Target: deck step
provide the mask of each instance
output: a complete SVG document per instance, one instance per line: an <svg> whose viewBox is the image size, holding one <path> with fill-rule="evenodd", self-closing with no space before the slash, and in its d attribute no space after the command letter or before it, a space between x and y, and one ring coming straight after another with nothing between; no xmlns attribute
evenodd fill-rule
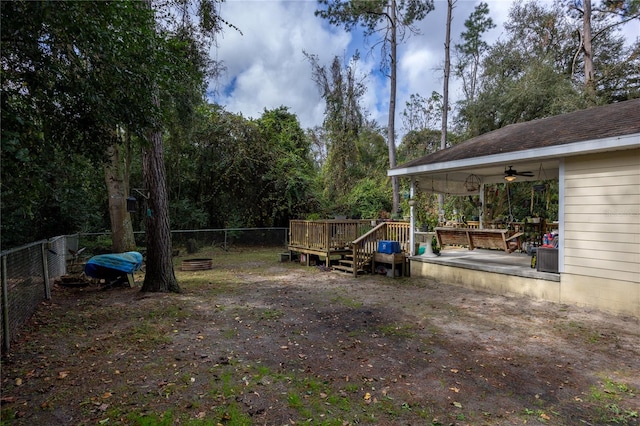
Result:
<svg viewBox="0 0 640 426"><path fill-rule="evenodd" d="M332 269L346 272L353 272L353 268L345 265L340 265L333 265Z"/></svg>
<svg viewBox="0 0 640 426"><path fill-rule="evenodd" d="M344 272L352 274L353 272L353 268L345 265L333 265L333 270ZM364 273L364 270L362 269L358 269L357 272L360 273Z"/></svg>

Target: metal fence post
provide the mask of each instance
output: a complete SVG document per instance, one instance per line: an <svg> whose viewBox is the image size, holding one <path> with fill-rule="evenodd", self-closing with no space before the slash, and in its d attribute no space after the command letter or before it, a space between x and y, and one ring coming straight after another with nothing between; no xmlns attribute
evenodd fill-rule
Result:
<svg viewBox="0 0 640 426"><path fill-rule="evenodd" d="M7 265L6 260L7 256L2 256L1 260L2 284L2 304L3 320L2 318L3 326L3 347L6 352L8 352L10 348L10 342L11 338L10 334L8 304L8 297L7 293L8 289L7 280Z"/></svg>
<svg viewBox="0 0 640 426"><path fill-rule="evenodd" d="M43 270L44 288L44 292L46 300L51 300L51 294L49 282L48 262L47 259L47 248L48 242L41 243L41 251Z"/></svg>

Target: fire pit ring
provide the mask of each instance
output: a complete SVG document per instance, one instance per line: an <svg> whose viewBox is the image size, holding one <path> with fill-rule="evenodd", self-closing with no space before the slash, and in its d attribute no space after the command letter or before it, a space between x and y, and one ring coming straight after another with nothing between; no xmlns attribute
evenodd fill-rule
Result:
<svg viewBox="0 0 640 426"><path fill-rule="evenodd" d="M208 270L212 269L212 258L198 258L196 259L186 259L182 261L182 265L181 270L186 271L193 271Z"/></svg>

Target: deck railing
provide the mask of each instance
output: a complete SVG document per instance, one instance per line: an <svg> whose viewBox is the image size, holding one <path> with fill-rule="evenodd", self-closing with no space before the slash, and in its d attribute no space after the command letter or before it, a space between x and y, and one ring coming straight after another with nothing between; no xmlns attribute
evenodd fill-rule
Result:
<svg viewBox="0 0 640 426"><path fill-rule="evenodd" d="M290 220L290 236L289 245L291 246L321 251L325 252L344 249L349 247L351 242L371 229L371 220L323 220L317 221L295 220Z"/></svg>
<svg viewBox="0 0 640 426"><path fill-rule="evenodd" d="M353 270L355 276L365 265L370 262L374 254L378 248L378 242L381 240L386 240L399 242L402 250L405 252L409 252L410 230L410 223L406 222L382 222L368 232L356 239L351 243L353 254L354 265Z"/></svg>

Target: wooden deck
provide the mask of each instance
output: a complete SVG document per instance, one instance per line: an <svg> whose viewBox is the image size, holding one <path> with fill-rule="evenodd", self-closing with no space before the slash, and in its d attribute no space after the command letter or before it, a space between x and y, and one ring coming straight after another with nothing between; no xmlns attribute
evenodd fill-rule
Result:
<svg viewBox="0 0 640 426"><path fill-rule="evenodd" d="M326 220L314 221L292 220L290 224L290 230L289 251L304 254L307 260L307 266L311 255L323 257L327 268L331 266L335 269L353 273L355 275L362 272L371 265L373 256L376 251L380 240L398 241L404 253L409 251L409 222L384 222L376 224L370 220ZM331 265L333 259L337 264Z"/></svg>
<svg viewBox="0 0 640 426"><path fill-rule="evenodd" d="M325 258L326 266L330 266L330 261L332 256L341 256L352 252L350 244L359 237L367 232L373 227L370 220L321 220L317 221L291 220L289 231L289 250L307 255L307 259L312 255L320 256Z"/></svg>

